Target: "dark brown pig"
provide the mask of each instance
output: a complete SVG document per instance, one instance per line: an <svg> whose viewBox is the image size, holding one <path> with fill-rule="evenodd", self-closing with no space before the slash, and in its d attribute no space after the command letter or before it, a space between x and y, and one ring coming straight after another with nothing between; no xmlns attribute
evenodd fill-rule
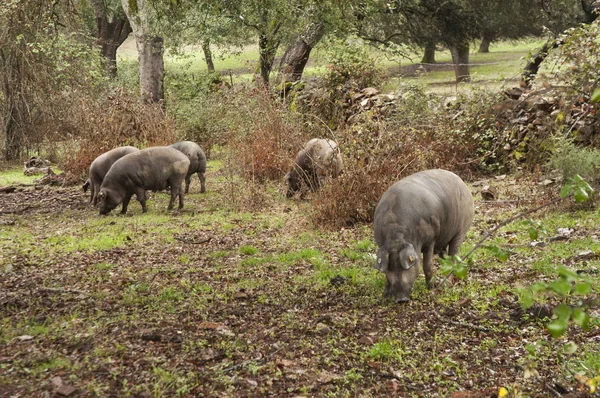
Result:
<svg viewBox="0 0 600 398"><path fill-rule="evenodd" d="M97 157L92 163L89 170L89 179L83 184L83 189L86 193L89 186L91 189L90 203L95 206L98 201L98 194L104 178L107 173L115 161L130 153L138 151L137 148L130 146L123 146L111 150Z"/></svg>
<svg viewBox="0 0 600 398"><path fill-rule="evenodd" d="M174 148L166 147L151 147L125 156L115 162L104 178L99 194L99 198L101 205L100 214L107 214L121 203L123 204L121 213L125 215L131 196L135 194L142 207L143 212L147 212L146 201L146 190L159 191L170 187L171 197L168 210L173 208L176 197L179 197L179 208L183 208L183 195L182 184L186 176L190 162L184 154Z"/></svg>
<svg viewBox="0 0 600 398"><path fill-rule="evenodd" d="M429 288L433 274L433 254L443 254L447 250L448 255L456 255L472 223L474 216L474 206L471 192L459 176L446 170L436 169L415 173L397 182L386 191L377 205L374 216L374 229L375 239L379 247L374 267L386 274L385 297L391 296L398 302L410 301L411 290L419 272L419 258L423 252L423 268Z"/></svg>
<svg viewBox="0 0 600 398"><path fill-rule="evenodd" d="M343 163L340 150L334 141L327 139L320 139L314 138L306 143L304 147L297 155L292 170L284 177L288 187L286 197L291 197L305 184L311 190L319 189L323 184L325 178L332 177L336 177L341 174L343 167Z"/></svg>
<svg viewBox="0 0 600 398"><path fill-rule="evenodd" d="M203 193L206 191L205 182L205 176L207 160L203 151L199 145L191 141L181 141L169 146L174 148L185 154L190 159L190 165L185 180L186 184L185 193L189 193L189 187L191 180L191 176L196 172L200 180L201 186L200 192Z"/></svg>

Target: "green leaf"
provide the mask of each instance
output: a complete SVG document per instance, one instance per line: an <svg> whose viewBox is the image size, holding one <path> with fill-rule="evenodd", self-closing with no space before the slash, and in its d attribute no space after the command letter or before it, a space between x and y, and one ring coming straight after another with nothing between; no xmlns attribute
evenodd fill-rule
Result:
<svg viewBox="0 0 600 398"><path fill-rule="evenodd" d="M568 296L571 290L571 283L565 279L561 278L554 281L549 284L549 288L553 290L556 293L563 297Z"/></svg>
<svg viewBox="0 0 600 398"><path fill-rule="evenodd" d="M575 343L571 341L570 341L563 346L563 353L568 355L572 355L573 354L577 351L578 347L579 346Z"/></svg>
<svg viewBox="0 0 600 398"><path fill-rule="evenodd" d="M446 256L444 256L441 260L440 270L443 276L447 276L448 275L453 271L454 265L452 259L452 257Z"/></svg>
<svg viewBox="0 0 600 398"><path fill-rule="evenodd" d="M553 313L557 315L559 320L563 320L567 323L573 311L571 307L565 304L561 304L553 309Z"/></svg>
<svg viewBox="0 0 600 398"><path fill-rule="evenodd" d="M536 351L536 348L534 344L529 344L525 345L525 348L530 355L535 355Z"/></svg>
<svg viewBox="0 0 600 398"><path fill-rule="evenodd" d="M600 101L600 89L596 89L593 93L590 100L591 103L595 103L599 101Z"/></svg>
<svg viewBox="0 0 600 398"><path fill-rule="evenodd" d="M548 332L550 333L552 337L557 338L561 336L566 331L568 324L567 322L559 319L549 323L547 327Z"/></svg>
<svg viewBox="0 0 600 398"><path fill-rule="evenodd" d="M534 303L534 298L532 292L528 290L524 289L522 290L520 299L522 308L525 310L531 307Z"/></svg>
<svg viewBox="0 0 600 398"><path fill-rule="evenodd" d="M460 262L458 263L456 263L454 267L454 275L460 279L465 279L467 275L467 268L464 263Z"/></svg>
<svg viewBox="0 0 600 398"><path fill-rule="evenodd" d="M589 196L585 189L579 186L576 186L574 192L574 196L575 200L577 203L581 203L586 202L589 198Z"/></svg>
<svg viewBox="0 0 600 398"><path fill-rule="evenodd" d="M566 281L571 282L572 282L578 279L578 274L574 271L566 267L561 265L559 268L558 272L559 276L563 277Z"/></svg>
<svg viewBox="0 0 600 398"><path fill-rule="evenodd" d="M564 198L568 196L571 192L573 188L573 185L571 184L567 184L563 186L560 193L560 198Z"/></svg>
<svg viewBox="0 0 600 398"><path fill-rule="evenodd" d="M575 293L580 295L584 295L588 294L592 292L592 286L587 282L579 282L581 283L577 283L574 287L574 291Z"/></svg>
<svg viewBox="0 0 600 398"><path fill-rule="evenodd" d="M528 230L529 236L531 240L537 240L539 236L539 232L538 232L537 228L531 227Z"/></svg>
<svg viewBox="0 0 600 398"><path fill-rule="evenodd" d="M574 323L575 323L583 329L586 330L590 329L589 328L589 324L590 318L588 314L583 310L579 308L575 308L573 312L572 318Z"/></svg>

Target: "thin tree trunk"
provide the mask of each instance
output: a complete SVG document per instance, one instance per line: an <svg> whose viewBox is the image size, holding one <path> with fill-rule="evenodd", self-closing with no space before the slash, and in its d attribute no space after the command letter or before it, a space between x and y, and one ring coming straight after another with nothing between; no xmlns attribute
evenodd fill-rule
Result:
<svg viewBox="0 0 600 398"><path fill-rule="evenodd" d="M478 50L478 53L488 53L490 52L489 48L491 43L491 40L485 36L483 37Z"/></svg>
<svg viewBox="0 0 600 398"><path fill-rule="evenodd" d="M142 101L155 103L161 101L164 97L164 64L163 57L164 47L163 38L159 36L144 35L140 36L136 35L136 40L139 62L139 78Z"/></svg>
<svg viewBox="0 0 600 398"><path fill-rule="evenodd" d="M20 91L24 90L21 72L23 67L21 58L8 50L8 55L4 51L0 51L0 56L2 61L0 64L4 68L3 95L5 102L5 107L6 113L3 117L3 128L5 139L5 156L6 160L14 160L19 158L24 147L23 124L22 116L26 109L25 94Z"/></svg>
<svg viewBox="0 0 600 398"><path fill-rule="evenodd" d="M434 64L436 63L435 56L436 48L436 44L429 44L429 43L425 45L424 49L424 53L423 57L421 61L422 64Z"/></svg>
<svg viewBox="0 0 600 398"><path fill-rule="evenodd" d="M164 62L163 58L164 48L163 38L153 33L153 20L152 15L153 11L147 0L122 0L122 6L127 16L135 35L138 54L140 91L141 99L145 102L161 102L164 98Z"/></svg>
<svg viewBox="0 0 600 398"><path fill-rule="evenodd" d="M202 43L202 48L204 55L207 68L209 72L214 72L215 68L212 56L212 52L210 48L210 41L209 39L205 39Z"/></svg>
<svg viewBox="0 0 600 398"><path fill-rule="evenodd" d="M304 70L309 59L310 54L315 45L321 40L325 32L325 25L319 22L307 25L301 34L297 34L286 50L281 60L279 68L283 81L300 81Z"/></svg>
<svg viewBox="0 0 600 398"><path fill-rule="evenodd" d="M93 6L96 19L97 32L96 33L97 42L101 49L101 53L104 57L106 61L106 70L110 77L115 77L117 73L116 53L118 48L127 38L132 31L131 26L126 16L114 14L110 18L105 7L103 0L91 0L90 2Z"/></svg>
<svg viewBox="0 0 600 398"><path fill-rule="evenodd" d="M453 62L455 66L456 83L466 82L470 81L469 54L469 43L463 43L451 47L451 51Z"/></svg>
<svg viewBox="0 0 600 398"><path fill-rule="evenodd" d="M271 41L267 35L261 33L259 36L259 54L260 58L259 60L260 76L263 84L267 87L269 86L270 75L273 65L275 58L276 52L279 45L279 41Z"/></svg>

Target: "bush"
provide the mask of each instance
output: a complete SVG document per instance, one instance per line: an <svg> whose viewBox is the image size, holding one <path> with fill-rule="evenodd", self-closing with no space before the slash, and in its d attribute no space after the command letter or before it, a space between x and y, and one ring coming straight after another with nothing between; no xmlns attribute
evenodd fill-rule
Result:
<svg viewBox="0 0 600 398"><path fill-rule="evenodd" d="M549 164L552 168L559 169L563 177L564 182L578 174L590 183L599 181L598 175L600 171L600 150L593 148L587 148L579 147L570 141L566 140L560 142L557 148L554 152L550 160Z"/></svg>
<svg viewBox="0 0 600 398"><path fill-rule="evenodd" d="M90 164L99 155L113 148L124 145L130 145L140 148L159 145L168 145L176 141L176 137L174 125L171 119L165 116L164 112L159 104L142 104L137 94L129 94L122 89L117 89L110 94L98 99L93 99L86 96L79 98L75 107L71 110L66 128L70 133L71 141L63 143L68 147L61 166L65 171L77 176L85 177Z"/></svg>

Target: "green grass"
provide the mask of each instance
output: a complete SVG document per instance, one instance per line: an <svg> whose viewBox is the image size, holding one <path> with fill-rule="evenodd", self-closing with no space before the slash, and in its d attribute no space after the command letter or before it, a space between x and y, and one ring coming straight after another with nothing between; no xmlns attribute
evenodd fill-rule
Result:
<svg viewBox="0 0 600 398"><path fill-rule="evenodd" d="M31 184L36 179L40 179L42 175L26 176L23 173L23 169L16 168L14 169L5 170L0 173L0 186L7 186L13 184Z"/></svg>

